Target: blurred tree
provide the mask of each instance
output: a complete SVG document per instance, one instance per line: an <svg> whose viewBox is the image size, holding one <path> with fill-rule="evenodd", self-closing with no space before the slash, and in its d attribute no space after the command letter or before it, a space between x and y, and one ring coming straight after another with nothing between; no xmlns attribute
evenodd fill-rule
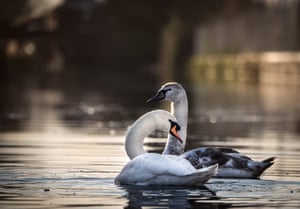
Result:
<svg viewBox="0 0 300 209"><path fill-rule="evenodd" d="M158 67L156 68L162 80L172 80L176 79L174 72L182 69L185 62L185 58L190 56L192 47L183 46L187 44L191 44L191 35L195 27L202 22L210 21L215 18L229 17L240 13L258 4L257 1L249 0L242 1L236 0L223 0L225 1L213 0L208 1L188 0L184 1L178 0L164 0L166 1L152 0L141 1L137 0L125 0L121 1L115 0L108 0L107 5L108 9L113 15L115 22L127 30L135 30L139 28L143 30L148 30L156 34L157 47L156 51ZM183 50L183 48L188 49L190 50ZM182 51L187 54L180 53Z"/></svg>
<svg viewBox="0 0 300 209"><path fill-rule="evenodd" d="M163 1L155 0L108 0L104 1L82 0L67 0L51 17L48 22L52 29L48 30L39 23L41 18L32 20L33 15L23 15L28 7L27 3L33 2L46 5L50 2L58 4L63 1L39 1L29 0L19 4L20 0L4 1L0 4L5 12L0 17L0 21L7 23L20 22L20 27L8 29L4 27L0 30L0 33L9 38L4 39L2 47L14 37L19 44L19 39L26 42L29 38L32 46L35 46L35 54L32 54L35 68L39 70L44 70L43 62L39 62L35 59L45 60L41 57L54 47L48 45L55 45L55 51L62 56L61 61L66 69L60 75L67 79L74 75L81 80L92 74L98 74L107 71L115 70L122 71L126 70L126 73L145 72L163 80L177 79L176 75L182 75L181 71L192 52L192 36L194 28L199 24L217 18L232 16L244 11L257 4L256 0L226 0L222 1L218 0L203 1L195 0L167 0ZM46 16L50 10L42 10L45 12L32 12L38 15L34 18ZM102 76L90 76L91 80ZM16 21L21 16L24 21ZM19 6L14 8L11 4ZM40 63L40 67L35 64Z"/></svg>

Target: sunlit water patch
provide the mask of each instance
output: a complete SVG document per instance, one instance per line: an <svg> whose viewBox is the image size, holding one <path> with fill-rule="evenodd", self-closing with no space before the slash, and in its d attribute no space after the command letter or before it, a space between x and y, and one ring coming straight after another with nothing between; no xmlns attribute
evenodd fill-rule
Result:
<svg viewBox="0 0 300 209"><path fill-rule="evenodd" d="M181 208L194 208L199 207L208 208L213 206L217 208L246 207L290 207L295 208L299 207L300 191L300 181L298 164L299 154L293 150L296 146L286 146L283 151L276 151L276 147L264 149L265 145L256 146L256 141L235 139L234 143L240 151L258 159L273 155L278 155L275 165L270 168L260 180L239 180L211 179L204 188L150 187L121 187L114 184L114 178L129 159L127 158L123 145L124 135L110 135L102 136L91 134L81 134L69 132L51 133L27 132L29 133L9 133L1 134L0 175L1 192L0 197L1 205L5 208L54 208L58 207L63 208L75 207L84 208L102 207L106 208L143 207L166 208L170 207ZM203 143L212 146L222 144L226 146L229 142L209 143L204 141ZM151 142L163 142L164 139L150 139L147 147L151 148Z"/></svg>

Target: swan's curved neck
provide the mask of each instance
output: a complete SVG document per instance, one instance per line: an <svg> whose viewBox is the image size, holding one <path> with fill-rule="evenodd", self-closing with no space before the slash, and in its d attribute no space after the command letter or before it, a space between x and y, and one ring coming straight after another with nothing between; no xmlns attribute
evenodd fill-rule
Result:
<svg viewBox="0 0 300 209"><path fill-rule="evenodd" d="M175 120L174 116L172 116L169 112L162 110L156 110L149 112L140 117L129 129L126 135L125 143L125 147L127 154L129 157L131 159L137 156L146 152L143 147L143 142L145 137L151 133L156 130L167 131L170 129L170 125L168 119ZM170 137L168 141L167 144L171 144L173 143L169 141L173 141L174 142L179 140Z"/></svg>

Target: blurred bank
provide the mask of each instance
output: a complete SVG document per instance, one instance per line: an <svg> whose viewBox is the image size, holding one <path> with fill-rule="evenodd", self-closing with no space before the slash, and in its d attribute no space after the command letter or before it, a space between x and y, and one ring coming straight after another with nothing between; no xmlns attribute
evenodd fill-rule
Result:
<svg viewBox="0 0 300 209"><path fill-rule="evenodd" d="M181 82L189 92L190 103L194 113L200 110L207 113L211 109L226 115L228 108L244 109L244 115L248 111L256 110L255 114L263 112L288 115L298 121L299 115L300 55L300 3L296 0L247 0L203 1L191 0L185 1L93 0L13 0L0 2L0 29L1 109L2 119L9 121L26 117L38 107L53 103L57 106L64 106L66 101L90 116L98 110L106 112L96 105L113 103L118 105L148 107L144 102L163 82L172 80ZM116 121L125 117L133 118L142 112L141 110L130 116L110 115ZM83 102L91 103L92 109ZM251 100L255 103L249 110ZM240 100L249 101L245 103Z"/></svg>
<svg viewBox="0 0 300 209"><path fill-rule="evenodd" d="M201 80L233 81L290 85L299 85L300 81L299 63L300 37L300 3L296 0L253 0L239 1L235 0L219 1L147 1L128 0L124 1L110 0L53 0L27 0L23 1L13 0L1 3L0 28L1 65L2 77L4 81L21 83L27 79L39 86L66 86L70 82L88 83L102 76L111 77L117 81L134 76L139 76L146 81L150 79L159 83L166 80L192 81ZM123 74L120 79L112 73Z"/></svg>

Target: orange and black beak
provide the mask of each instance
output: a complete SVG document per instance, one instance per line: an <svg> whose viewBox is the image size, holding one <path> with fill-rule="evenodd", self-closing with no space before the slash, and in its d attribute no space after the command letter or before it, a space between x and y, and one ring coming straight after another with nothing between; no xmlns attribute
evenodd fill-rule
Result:
<svg viewBox="0 0 300 209"><path fill-rule="evenodd" d="M183 141L179 135L178 132L180 129L180 128L179 124L169 119L170 125L171 125L169 133L177 139L182 143L183 143Z"/></svg>

